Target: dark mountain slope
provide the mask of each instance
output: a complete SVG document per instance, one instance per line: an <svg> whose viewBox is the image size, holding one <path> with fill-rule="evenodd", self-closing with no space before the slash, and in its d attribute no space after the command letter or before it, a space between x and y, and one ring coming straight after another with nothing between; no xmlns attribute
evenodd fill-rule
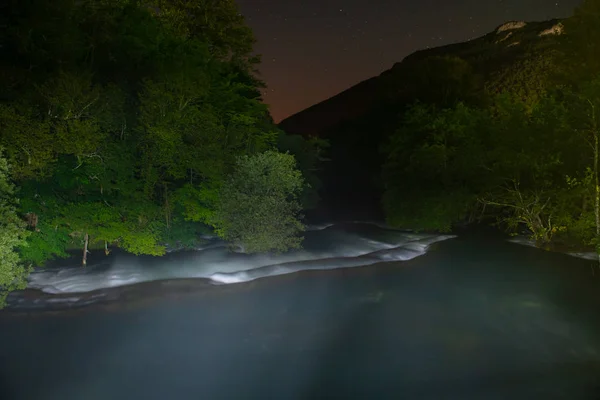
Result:
<svg viewBox="0 0 600 400"><path fill-rule="evenodd" d="M326 210L344 214L343 210L370 209L377 210L379 203L381 188L378 182L382 160L379 150L388 135L396 129L406 107L416 101L430 103L445 107L459 101L475 104L485 103L490 94L509 89L522 93L525 98L543 92L549 77L545 64L553 62L553 54L557 40L563 29L559 19L541 22L508 22L485 36L466 42L415 52L380 75L362 82L335 96L298 113L281 122L280 127L289 133L328 138L331 143L330 161L323 171L324 188L323 199Z"/></svg>
<svg viewBox="0 0 600 400"><path fill-rule="evenodd" d="M371 108L377 98L378 88L379 84L376 77L374 77L362 82L343 92L342 92L331 98L302 111L286 119L280 123L280 126L290 134L300 134L306 136L320 136L326 129L334 127L342 121L352 119L362 115Z"/></svg>

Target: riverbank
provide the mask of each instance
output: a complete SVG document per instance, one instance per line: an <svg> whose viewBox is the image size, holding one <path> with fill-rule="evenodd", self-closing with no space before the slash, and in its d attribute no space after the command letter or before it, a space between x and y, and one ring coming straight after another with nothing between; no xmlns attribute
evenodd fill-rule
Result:
<svg viewBox="0 0 600 400"><path fill-rule="evenodd" d="M9 306L1 312L4 317L26 317L38 315L75 315L79 313L125 311L148 307L164 302L171 302L206 299L215 299L221 296L248 293L254 290L263 290L284 285L293 285L295 280L314 279L322 279L328 281L335 279L367 279L373 276L388 273L399 267L397 264L383 262L363 268L348 267L325 270L305 270L290 274L275 275L268 278L233 284L219 284L209 279L201 278L187 278L152 281L102 289L86 292L54 294L31 288L12 293L8 299ZM412 268L412 260L401 263L402 268Z"/></svg>
<svg viewBox="0 0 600 400"><path fill-rule="evenodd" d="M82 268L77 257L66 260L57 260L46 268L37 269L30 277L30 288L21 292L15 292L8 298L9 312L61 312L89 307L102 307L115 308L181 298L192 295L217 295L250 288L258 281L265 281L265 285L278 284L285 275L290 277L316 271L331 271L333 277L339 271L362 270L375 272L391 261L401 261L410 265L410 260L421 257L441 243L454 237L429 235L392 230L381 223L347 222L345 223L312 225L307 233L307 241L305 250L281 255L249 255L230 252L222 242L215 242L193 251L172 252L162 257L136 257L116 250L108 257L98 252L91 253L88 267ZM535 247L528 239L511 238L494 228L481 226L457 230L458 237L451 240L468 241L512 242L530 247ZM316 275L326 277L328 273L324 272ZM584 259L581 255L569 254Z"/></svg>
<svg viewBox="0 0 600 400"><path fill-rule="evenodd" d="M231 284L251 281L263 278L295 273L306 270L324 270L365 266L385 262L410 260L426 254L431 245L441 241L450 240L452 236L430 235L391 230L373 224L355 223L313 226L306 234L303 248L285 253L250 254L234 252L223 242L217 242L192 251L173 252L161 257L136 256L122 252L114 252L108 257L97 253L91 254L86 268L79 267L78 259L72 259L43 268L36 269L29 277L28 287L53 294L71 294L91 292L102 289L154 281L166 281L176 279L207 279L217 284Z"/></svg>

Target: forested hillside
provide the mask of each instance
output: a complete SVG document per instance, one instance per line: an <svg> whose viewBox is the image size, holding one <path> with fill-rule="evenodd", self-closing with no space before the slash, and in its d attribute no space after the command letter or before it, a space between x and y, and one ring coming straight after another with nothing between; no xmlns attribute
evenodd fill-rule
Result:
<svg viewBox="0 0 600 400"><path fill-rule="evenodd" d="M566 245L582 247L597 246L600 226L598 176L598 111L600 107L600 52L600 0L585 0L574 16L566 20L538 23L510 22L481 38L468 42L415 53L368 84L375 92L359 117L320 124L319 108L343 107L343 99L352 97L353 88L341 95L285 121L280 126L296 133L317 134L332 140L331 165L325 179L332 191L326 194L330 203L367 205L382 204L386 219L393 226L419 230L448 231L454 227L482 220L495 222L512 233L527 230L540 246ZM312 116L315 129L308 130Z"/></svg>
<svg viewBox="0 0 600 400"><path fill-rule="evenodd" d="M263 85L256 77L257 57L252 56L254 38L232 0L153 0L144 2L124 0L3 1L0 64L0 247L0 288L20 286L29 266L40 265L51 258L67 256L70 249L80 249L84 265L89 248L110 252L115 246L135 254L163 255L167 248L193 247L204 233L212 231L249 251L284 250L301 244L301 204L314 207L318 183L313 172L317 164L319 143L284 134L273 123L259 93ZM255 185L239 186L240 178ZM278 220L277 226L264 222Z"/></svg>
<svg viewBox="0 0 600 400"><path fill-rule="evenodd" d="M382 143L381 149L386 158L383 170L384 194L383 201L387 219L394 225L429 230L449 230L457 224L491 218L512 232L526 229L540 246L564 245L587 246L598 245L600 201L598 185L598 128L597 111L600 106L600 64L594 54L600 41L600 2L591 0L585 2L573 17L539 33L539 40L529 47L528 52L508 59L501 70L484 75L483 91L478 91L471 74L464 74L464 79L451 79L437 85L440 96L419 99L407 109L391 136ZM499 41L523 40L517 32L528 27L514 24L506 26ZM554 36L551 42L543 43L544 36ZM465 62L463 70L467 70L474 62Z"/></svg>
<svg viewBox="0 0 600 400"><path fill-rule="evenodd" d="M416 101L443 106L459 101L479 105L488 104L493 95L509 90L530 102L543 92L557 54L557 46L564 28L559 20L525 23L507 23L489 34L471 41L416 52L380 75L360 83L340 94L288 118L280 123L280 127L290 133L326 138L331 142L330 160L324 172L324 202L334 213L346 204L349 211L342 213L341 217L366 208L378 208L384 187L381 178L382 155L379 147L397 128L405 111Z"/></svg>

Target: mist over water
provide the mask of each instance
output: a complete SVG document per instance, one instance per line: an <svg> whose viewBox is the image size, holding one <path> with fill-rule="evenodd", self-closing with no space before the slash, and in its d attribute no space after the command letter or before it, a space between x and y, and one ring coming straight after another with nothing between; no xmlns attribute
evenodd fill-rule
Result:
<svg viewBox="0 0 600 400"><path fill-rule="evenodd" d="M309 232L304 250L284 255L259 256L231 253L215 242L204 250L169 254L164 258L118 256L87 268L67 267L68 274L54 270L45 275L35 275L35 282L49 289L75 290L119 284L131 277L139 281L174 276L204 276L213 279L192 279L152 282L85 293L42 294L45 300L38 308L10 309L0 313L0 399L30 400L231 399L303 399L325 398L358 399L479 400L598 399L600 368L600 277L589 261L509 243L501 239L466 234L429 246L444 237L421 235L388 230L370 225L346 224ZM120 296L84 307L55 306L55 302L94 303L96 296L118 292ZM274 276L236 285L221 284L227 279L236 282L270 275ZM305 274L289 274L310 267L330 270ZM340 267L362 265L366 267L335 270Z"/></svg>
<svg viewBox="0 0 600 400"><path fill-rule="evenodd" d="M47 292L30 291L34 299L17 294L12 298L14 307L0 314L0 355L0 398L25 400L164 399L302 399L325 398L362 399L524 399L549 399L590 400L599 398L600 354L600 278L589 261L506 242L503 238L463 233L454 238L395 231L369 224L350 223L310 227L303 250L279 255L249 255L229 251L219 240L211 239L197 251L173 252L161 258L135 257L119 253L107 258L94 252L91 265L41 270L32 275L31 285ZM307 274L292 274L307 269L326 270ZM162 281L171 278L206 278ZM226 284L255 280L247 284Z"/></svg>
<svg viewBox="0 0 600 400"><path fill-rule="evenodd" d="M206 278L217 284L239 283L266 277L292 273L304 270L320 270L364 266L381 262L406 261L425 254L431 244L452 238L454 236L418 234L393 230L371 224L353 222L344 224L322 224L308 227L302 249L281 254L248 254L233 251L224 243L216 238L206 238L206 244L193 251L173 252L164 257L138 257L119 252L113 257L82 267L37 269L29 278L29 287L42 290L47 293L78 293L151 281L181 278Z"/></svg>

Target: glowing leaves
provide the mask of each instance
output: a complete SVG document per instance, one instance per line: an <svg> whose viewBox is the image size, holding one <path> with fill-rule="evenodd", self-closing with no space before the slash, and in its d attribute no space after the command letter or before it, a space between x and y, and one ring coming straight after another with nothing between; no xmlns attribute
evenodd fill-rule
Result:
<svg viewBox="0 0 600 400"><path fill-rule="evenodd" d="M25 279L29 270L22 263L17 251L18 247L23 246L28 233L25 228L25 223L17 216L15 189L10 179L8 164L2 154L2 150L0 147L0 308L3 306L7 293L12 290L25 288Z"/></svg>
<svg viewBox="0 0 600 400"><path fill-rule="evenodd" d="M299 220L300 205L298 199L304 184L301 173L296 168L296 161L292 155L269 151L251 156L245 156L240 159L233 174L223 185L220 192L219 201L212 223L218 235L231 242L242 245L247 252L283 251L300 247L301 241L300 233L305 229Z"/></svg>
<svg viewBox="0 0 600 400"><path fill-rule="evenodd" d="M22 106L19 113L13 107L6 105L0 105L0 142L6 149L5 153L13 168L12 175L18 179L47 175L47 168L55 161L54 141L50 133L50 126L34 117L33 111Z"/></svg>

